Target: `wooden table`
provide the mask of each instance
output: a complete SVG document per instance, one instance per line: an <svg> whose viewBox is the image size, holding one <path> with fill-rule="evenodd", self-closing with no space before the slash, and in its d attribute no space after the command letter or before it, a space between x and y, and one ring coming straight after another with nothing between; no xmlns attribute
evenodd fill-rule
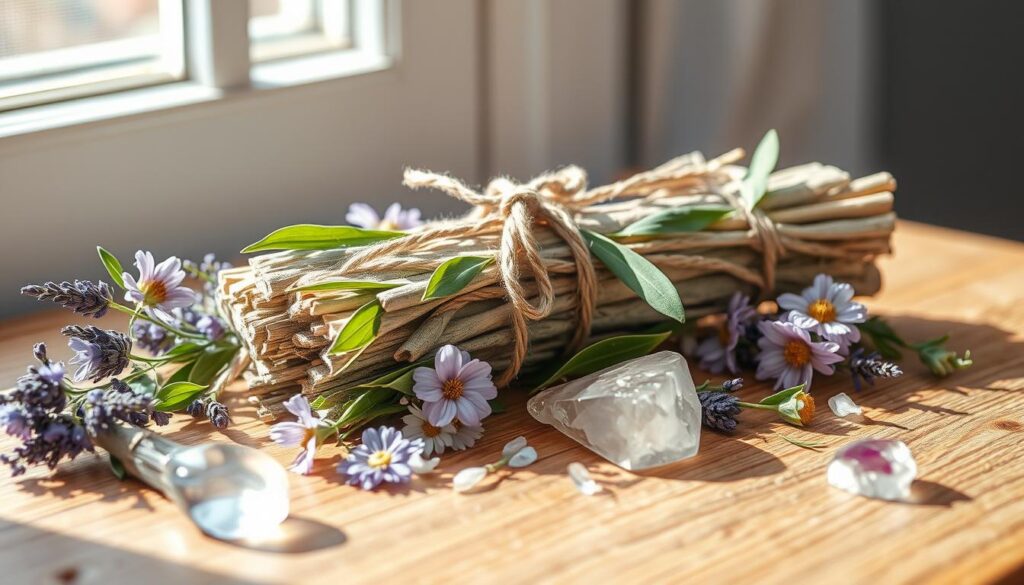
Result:
<svg viewBox="0 0 1024 585"><path fill-rule="evenodd" d="M775 422L770 413L744 412L737 432L731 437L705 432L698 457L648 474L631 474L618 469L523 413L522 398L512 398L509 413L492 417L481 447L444 458L439 478L417 478L408 488L367 493L341 484L334 470L338 451L325 449L312 477L292 476L293 529L310 533L307 552L259 552L204 538L169 502L134 481L117 482L100 455L85 455L51 473L36 469L17 479L0 478L0 564L3 583L273 583L434 582L457 583L615 582L858 583L983 582L1024 579L1024 384L1024 245L904 222L895 237L896 258L884 260L885 292L867 304L912 339L952 333L952 348L973 350L976 366L946 379L932 378L916 360L907 359L904 378L855 395L867 416L837 419L824 404L837 391L853 393L846 378L814 383L820 411L811 429L798 429ZM853 496L827 486L824 470L835 448L862 437L895 438L909 443L920 468L913 503L886 503ZM10 384L29 362L32 341L49 340L52 354L64 348L57 330L68 314L50 313L6 323L0 347L0 376ZM542 458L528 469L502 474L481 493L457 496L450 488L451 472L496 459L500 446L518 434L526 434ZM237 397L232 404L236 424L222 433L179 416L169 435L182 442L231 441L263 448L285 463L293 453L268 444L268 427L253 419L253 409ZM585 498L574 490L564 472L573 460L587 464L606 489L603 495ZM783 440L780 435L827 442L822 452L802 449ZM742 392L748 400L763 396L767 387L753 384Z"/></svg>

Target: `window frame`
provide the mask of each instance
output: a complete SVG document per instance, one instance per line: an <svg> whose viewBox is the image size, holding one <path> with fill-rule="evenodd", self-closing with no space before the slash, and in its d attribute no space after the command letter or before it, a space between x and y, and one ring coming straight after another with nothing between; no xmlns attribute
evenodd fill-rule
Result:
<svg viewBox="0 0 1024 585"><path fill-rule="evenodd" d="M0 79L20 81L23 91L6 95L0 90L0 113L83 97L184 80L186 76L185 65L185 0L157 0L160 26L157 36L162 50L154 59L140 58L140 50L125 50L149 41L146 37L119 39L43 51L24 56L4 59L21 65L21 71L0 77Z"/></svg>
<svg viewBox="0 0 1024 585"><path fill-rule="evenodd" d="M161 4L180 1L182 26L181 76L176 78L168 75L132 76L101 81L80 87L58 88L45 100L26 100L16 108L0 109L0 141L13 139L21 135L58 131L66 127L147 113L157 110L189 106L294 86L385 70L394 64L396 43L389 44L388 38L395 35L395 0L345 0L346 28L352 26L349 45L259 62L253 61L250 51L248 0L161 0Z"/></svg>

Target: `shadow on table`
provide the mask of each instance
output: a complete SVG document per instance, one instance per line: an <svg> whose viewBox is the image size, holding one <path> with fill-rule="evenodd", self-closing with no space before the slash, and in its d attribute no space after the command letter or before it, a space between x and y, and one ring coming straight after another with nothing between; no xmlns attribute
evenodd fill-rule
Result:
<svg viewBox="0 0 1024 585"><path fill-rule="evenodd" d="M65 584L88 583L138 583L157 584L218 583L243 585L256 584L261 581L236 578L196 568L187 562L175 562L132 551L124 550L10 521L0 519L0 534L6 535L4 547L0 547L0 564L3 568L3 583L52 583Z"/></svg>

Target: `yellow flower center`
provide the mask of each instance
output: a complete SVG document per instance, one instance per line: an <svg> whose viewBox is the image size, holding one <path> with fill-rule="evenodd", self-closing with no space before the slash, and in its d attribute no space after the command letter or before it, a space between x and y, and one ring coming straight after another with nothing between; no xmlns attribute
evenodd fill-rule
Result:
<svg viewBox="0 0 1024 585"><path fill-rule="evenodd" d="M458 378L453 378L442 382L442 393L444 398L448 400L456 400L462 396L464 389L464 385L462 380Z"/></svg>
<svg viewBox="0 0 1024 585"><path fill-rule="evenodd" d="M815 411L815 403L814 398L810 395L802 392L798 402L798 411L801 421L804 425L808 425L812 421Z"/></svg>
<svg viewBox="0 0 1024 585"><path fill-rule="evenodd" d="M422 432L425 437L432 438L438 436L441 432L441 428L435 426L426 421L424 421L422 425Z"/></svg>
<svg viewBox="0 0 1024 585"><path fill-rule="evenodd" d="M783 357L788 364L794 367L804 367L810 360L810 349L807 344L802 341L797 340L793 340L786 343L783 353Z"/></svg>
<svg viewBox="0 0 1024 585"><path fill-rule="evenodd" d="M808 315L814 318L820 323L827 323L836 320L836 310L834 305L829 301L825 299L818 299L808 305Z"/></svg>
<svg viewBox="0 0 1024 585"><path fill-rule="evenodd" d="M152 280L141 285L140 289L144 296L145 303L149 305L154 305L159 304L165 301L167 296L167 290L165 284L159 280Z"/></svg>
<svg viewBox="0 0 1024 585"><path fill-rule="evenodd" d="M389 220L383 220L377 226L377 230L390 231L398 230L400 228L396 222Z"/></svg>
<svg viewBox="0 0 1024 585"><path fill-rule="evenodd" d="M368 465L373 468L382 468L386 467L390 464L392 457L391 453L384 451L377 451L370 455L367 461Z"/></svg>

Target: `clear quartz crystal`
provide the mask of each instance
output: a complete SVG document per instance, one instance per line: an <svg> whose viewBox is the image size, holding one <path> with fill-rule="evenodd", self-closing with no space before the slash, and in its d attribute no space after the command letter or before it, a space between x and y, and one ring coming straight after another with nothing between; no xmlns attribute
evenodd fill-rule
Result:
<svg viewBox="0 0 1024 585"><path fill-rule="evenodd" d="M699 447L701 427L701 406L685 361L679 353L664 351L616 365L559 386L544 390L528 402L529 413L539 421L551 425L599 455L628 470L642 470L675 462L695 455Z"/></svg>
<svg viewBox="0 0 1024 585"><path fill-rule="evenodd" d="M917 465L907 445L901 441L868 439L854 442L838 450L828 467L827 474L828 482L833 486L851 493L868 497L887 500L904 500L909 497L911 485L917 474Z"/></svg>
<svg viewBox="0 0 1024 585"><path fill-rule="evenodd" d="M148 430L126 425L116 425L93 439L122 462L128 472L160 491L179 506L205 533L219 539L232 540L272 537L289 514L289 489L287 473L272 457L255 449L235 444L211 443L194 446L183 445Z"/></svg>
<svg viewBox="0 0 1024 585"><path fill-rule="evenodd" d="M231 540L246 537L264 536L279 526L288 515L289 503L287 474L279 464L266 454L242 446L225 444L208 444L173 452L166 468L167 481L174 487L176 493L171 495L188 513L204 532L221 539Z"/></svg>

